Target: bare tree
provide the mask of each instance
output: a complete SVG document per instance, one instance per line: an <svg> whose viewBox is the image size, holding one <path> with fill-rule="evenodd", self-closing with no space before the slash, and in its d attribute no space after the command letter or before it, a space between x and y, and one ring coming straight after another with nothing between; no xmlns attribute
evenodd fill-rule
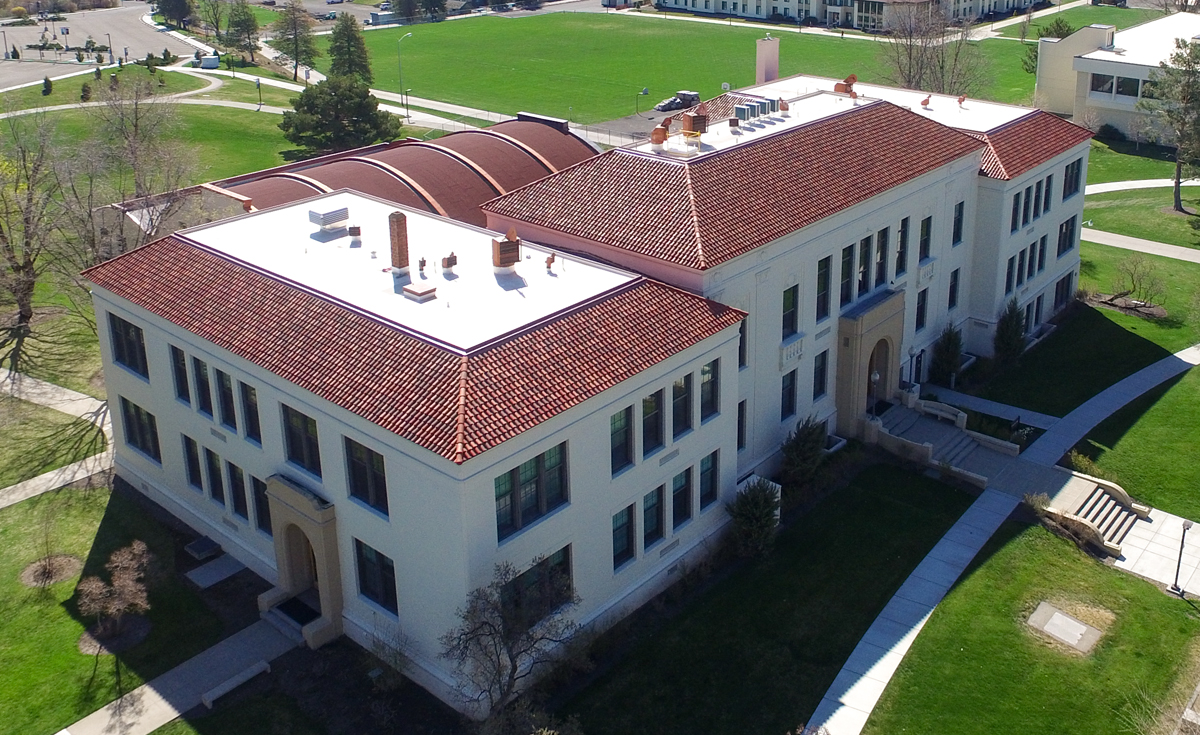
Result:
<svg viewBox="0 0 1200 735"><path fill-rule="evenodd" d="M97 618L98 634L106 636L120 634L125 616L133 614L141 614L149 611L148 587L152 576L152 566L156 559L143 541L135 540L130 546L117 549L111 555L106 566L112 582L105 582L98 577L92 576L82 579L77 588L78 608L83 615Z"/></svg>
<svg viewBox="0 0 1200 735"><path fill-rule="evenodd" d="M227 14L228 4L223 0L197 0L196 7L196 12L207 26L212 29L215 36L219 39L222 35L221 29L222 23L225 19Z"/></svg>
<svg viewBox="0 0 1200 735"><path fill-rule="evenodd" d="M1166 291L1166 285L1157 266L1150 260L1140 253L1132 253L1117 264L1117 275L1112 286L1114 299L1125 297L1149 307L1163 304Z"/></svg>
<svg viewBox="0 0 1200 735"><path fill-rule="evenodd" d="M986 80L986 65L976 43L971 41L969 24L954 26L943 12L931 12L927 6L911 4L893 5L890 42L878 44L891 82L903 87L942 94L974 94Z"/></svg>
<svg viewBox="0 0 1200 735"><path fill-rule="evenodd" d="M1140 144L1144 141L1148 141L1154 127L1146 116L1140 114L1136 114L1131 117L1127 126L1127 132L1128 136L1135 144L1135 151L1140 149Z"/></svg>

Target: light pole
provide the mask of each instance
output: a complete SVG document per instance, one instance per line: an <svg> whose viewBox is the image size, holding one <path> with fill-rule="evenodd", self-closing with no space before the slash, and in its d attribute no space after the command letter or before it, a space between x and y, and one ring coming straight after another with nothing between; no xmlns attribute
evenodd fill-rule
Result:
<svg viewBox="0 0 1200 735"><path fill-rule="evenodd" d="M412 36L413 32L409 32L397 40L398 52L398 61L399 87L402 98L405 103L405 119L408 120L410 116L407 103L407 96L405 93L405 88L403 83L402 60L401 54L402 46L401 42L405 39Z"/></svg>
<svg viewBox="0 0 1200 735"><path fill-rule="evenodd" d="M908 350L909 361L910 365L910 381L909 379L910 386L915 383L914 378L914 361L916 353L915 347L911 346Z"/></svg>
<svg viewBox="0 0 1200 735"><path fill-rule="evenodd" d="M105 33L108 41L109 61L110 65L111 64L115 63L115 56L114 52L110 33Z"/></svg>
<svg viewBox="0 0 1200 735"><path fill-rule="evenodd" d="M261 81L261 77L256 77L255 80L256 88L258 92L259 102L259 108L261 111L262 104Z"/></svg>
<svg viewBox="0 0 1200 735"><path fill-rule="evenodd" d="M0 31L3 35L4 43L4 59L11 59L9 47L7 41L6 32Z"/></svg>
<svg viewBox="0 0 1200 735"><path fill-rule="evenodd" d="M647 96L649 93L648 88L644 87L635 97L635 115L640 117L640 96Z"/></svg>
<svg viewBox="0 0 1200 735"><path fill-rule="evenodd" d="M1185 540L1187 531L1193 526L1193 522L1185 519L1183 522L1183 529L1181 537L1180 548L1174 582L1169 590L1183 597L1185 592L1179 585L1179 577Z"/></svg>
<svg viewBox="0 0 1200 735"><path fill-rule="evenodd" d="M870 376L871 396L871 415L873 420L876 416L876 406L877 384L880 378L880 375L878 371L873 371Z"/></svg>

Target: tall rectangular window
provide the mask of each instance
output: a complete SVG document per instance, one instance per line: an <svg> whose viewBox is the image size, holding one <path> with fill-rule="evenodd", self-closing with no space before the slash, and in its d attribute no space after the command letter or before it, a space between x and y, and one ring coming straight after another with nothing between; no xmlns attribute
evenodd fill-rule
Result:
<svg viewBox="0 0 1200 735"><path fill-rule="evenodd" d="M927 319L927 311L928 289L922 289L917 295L916 319L915 330L920 331L925 328Z"/></svg>
<svg viewBox="0 0 1200 735"><path fill-rule="evenodd" d="M887 280L887 262L890 231L888 227L878 231L876 238L875 281L875 287L883 286Z"/></svg>
<svg viewBox="0 0 1200 735"><path fill-rule="evenodd" d="M957 307L959 289L960 269L956 269L950 273L950 281L948 297L948 303L947 308L952 310Z"/></svg>
<svg viewBox="0 0 1200 735"><path fill-rule="evenodd" d="M1010 232L1016 232L1020 227L1021 197L1020 190L1013 197L1010 222Z"/></svg>
<svg viewBox="0 0 1200 735"><path fill-rule="evenodd" d="M738 403L737 448L739 451L746 448L746 401L743 400Z"/></svg>
<svg viewBox="0 0 1200 735"><path fill-rule="evenodd" d="M393 614L397 613L398 607L394 565L392 559L359 540L354 539L359 591L361 595Z"/></svg>
<svg viewBox="0 0 1200 735"><path fill-rule="evenodd" d="M909 218L902 218L899 228L896 258L895 274L897 278L907 272L907 257L909 237Z"/></svg>
<svg viewBox="0 0 1200 735"><path fill-rule="evenodd" d="M613 569L617 569L635 557L635 532L634 519L635 505L629 505L612 517L613 561Z"/></svg>
<svg viewBox="0 0 1200 735"><path fill-rule="evenodd" d="M827 395L828 361L829 352L826 350L818 354L814 360L813 387L812 394L814 401Z"/></svg>
<svg viewBox="0 0 1200 735"><path fill-rule="evenodd" d="M1036 270L1036 261L1037 243L1035 242L1029 246L1026 260L1027 264L1027 279L1031 279L1034 277Z"/></svg>
<svg viewBox="0 0 1200 735"><path fill-rule="evenodd" d="M322 475L317 425L314 419L288 406L283 405L284 430L287 459L318 477Z"/></svg>
<svg viewBox="0 0 1200 735"><path fill-rule="evenodd" d="M385 462L383 455L345 436L344 439L350 496L368 505L386 516L389 512Z"/></svg>
<svg viewBox="0 0 1200 735"><path fill-rule="evenodd" d="M1065 170L1063 186L1063 193L1062 197L1064 200L1076 194L1080 191L1082 163L1082 159L1078 159L1068 164Z"/></svg>
<svg viewBox="0 0 1200 735"><path fill-rule="evenodd" d="M963 240L963 236L965 213L965 202L960 201L955 205L954 210L953 228L952 245L959 245Z"/></svg>
<svg viewBox="0 0 1200 735"><path fill-rule="evenodd" d="M1026 252L1023 248L1018 254L1017 258L1016 277L1016 285L1019 287L1024 283L1026 267Z"/></svg>
<svg viewBox="0 0 1200 735"><path fill-rule="evenodd" d="M221 424L236 432L237 424L233 386L230 376L221 370L216 370L218 393L218 404Z"/></svg>
<svg viewBox="0 0 1200 735"><path fill-rule="evenodd" d="M705 364L701 369L700 404L700 416L702 421L718 413L719 407L720 380L719 359Z"/></svg>
<svg viewBox="0 0 1200 735"><path fill-rule="evenodd" d="M739 323L738 364L739 368L747 366L747 319L743 318Z"/></svg>
<svg viewBox="0 0 1200 735"><path fill-rule="evenodd" d="M663 405L663 391L659 390L643 399L642 403L643 413L642 422L643 456L647 456L664 445Z"/></svg>
<svg viewBox="0 0 1200 735"><path fill-rule="evenodd" d="M568 477L567 473L566 446L564 441L494 479L498 536L503 539L567 502Z"/></svg>
<svg viewBox="0 0 1200 735"><path fill-rule="evenodd" d="M1045 267L1048 236L1044 234L1040 239L1038 245L1038 264L1037 268L1038 272L1043 271Z"/></svg>
<svg viewBox="0 0 1200 735"><path fill-rule="evenodd" d="M692 375L688 374L674 381L672 389L672 433L674 438L678 438L692 428Z"/></svg>
<svg viewBox="0 0 1200 735"><path fill-rule="evenodd" d="M221 468L221 462L219 456L207 448L204 451L209 484L209 493L211 498L222 505L226 503L224 491L224 483Z"/></svg>
<svg viewBox="0 0 1200 735"><path fill-rule="evenodd" d="M855 245L851 245L844 248L842 252L841 263L840 300L840 304L844 306L853 300L854 258Z"/></svg>
<svg viewBox="0 0 1200 735"><path fill-rule="evenodd" d="M1025 187L1022 211L1022 226L1026 225L1030 222L1031 218L1032 192L1032 186Z"/></svg>
<svg viewBox="0 0 1200 735"><path fill-rule="evenodd" d="M815 312L817 322L826 318L830 315L831 301L830 297L831 279L831 267L832 255L822 259L818 262L816 292L816 308Z"/></svg>
<svg viewBox="0 0 1200 735"><path fill-rule="evenodd" d="M690 467L674 476L672 483L672 516L673 528L677 529L692 517L692 471Z"/></svg>
<svg viewBox="0 0 1200 735"><path fill-rule="evenodd" d="M625 468L633 464L632 447L632 407L628 407L610 416L610 464L611 474L615 475Z"/></svg>
<svg viewBox="0 0 1200 735"><path fill-rule="evenodd" d="M931 256L932 222L932 217L927 217L921 220L920 230L919 251L919 262L926 260Z"/></svg>
<svg viewBox="0 0 1200 735"><path fill-rule="evenodd" d="M148 366L142 329L113 314L108 313L114 361L144 378L148 378Z"/></svg>
<svg viewBox="0 0 1200 735"><path fill-rule="evenodd" d="M1073 216L1059 226L1057 254L1060 257L1074 248L1076 231L1077 216Z"/></svg>
<svg viewBox="0 0 1200 735"><path fill-rule="evenodd" d="M193 374L195 385L195 392L197 399L197 406L200 411L211 417L213 413L213 402L210 381L206 363L194 356L192 360Z"/></svg>
<svg viewBox="0 0 1200 735"><path fill-rule="evenodd" d="M203 478L198 445L196 441L188 436L184 435L183 440L185 460L188 483L193 487L199 490L203 490Z"/></svg>
<svg viewBox="0 0 1200 735"><path fill-rule="evenodd" d="M785 420L796 414L796 381L797 373L795 369L783 375L781 382L781 403L780 416L781 420Z"/></svg>
<svg viewBox="0 0 1200 735"><path fill-rule="evenodd" d="M1005 280L1005 294L1011 294L1014 288L1015 274L1015 256L1013 256L1008 259Z"/></svg>
<svg viewBox="0 0 1200 735"><path fill-rule="evenodd" d="M1043 182L1040 180L1035 183L1033 202L1033 218L1036 219L1040 217L1042 212L1043 188Z"/></svg>
<svg viewBox="0 0 1200 735"><path fill-rule="evenodd" d="M248 505L244 473L240 467L227 461L226 466L229 483L229 487L234 513L244 519L248 519Z"/></svg>
<svg viewBox="0 0 1200 735"><path fill-rule="evenodd" d="M1051 211L1053 175L1051 175L1046 177L1043 197L1043 213L1047 213Z"/></svg>
<svg viewBox="0 0 1200 735"><path fill-rule="evenodd" d="M190 405L191 401L191 396L186 363L186 357L183 351L175 346L170 346L170 352L176 397L181 400Z"/></svg>
<svg viewBox="0 0 1200 735"><path fill-rule="evenodd" d="M871 287L872 245L872 238L869 236L860 241L859 245L858 262L858 295L861 296L869 291Z"/></svg>
<svg viewBox="0 0 1200 735"><path fill-rule="evenodd" d="M784 290L782 300L782 339L786 339L798 332L798 286L795 285Z"/></svg>
<svg viewBox="0 0 1200 735"><path fill-rule="evenodd" d="M700 508L703 509L717 500L719 493L719 455L717 450L702 459L700 464L699 483Z"/></svg>
<svg viewBox="0 0 1200 735"><path fill-rule="evenodd" d="M272 531L269 500L267 496L267 487L266 483L258 478L252 476L251 481L255 510L255 519L257 528L269 535L272 535Z"/></svg>
<svg viewBox="0 0 1200 735"><path fill-rule="evenodd" d="M256 388L240 382L240 390L246 438L261 444L261 430Z"/></svg>
<svg viewBox="0 0 1200 735"><path fill-rule="evenodd" d="M161 454L156 419L154 415L123 397L120 398L126 443L161 464Z"/></svg>
<svg viewBox="0 0 1200 735"><path fill-rule="evenodd" d="M574 593L570 559L570 546L566 546L542 560L508 583L501 592L500 596L509 617L514 620L514 627L526 630L536 624L551 612L573 597Z"/></svg>
<svg viewBox="0 0 1200 735"><path fill-rule="evenodd" d="M660 486L653 491L645 495L642 502L643 530L643 548L647 548L664 537L664 520L663 499L665 486Z"/></svg>

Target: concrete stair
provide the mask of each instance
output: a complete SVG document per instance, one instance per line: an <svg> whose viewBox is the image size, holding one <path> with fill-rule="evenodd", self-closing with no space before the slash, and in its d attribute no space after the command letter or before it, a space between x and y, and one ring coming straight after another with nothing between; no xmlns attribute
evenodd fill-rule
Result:
<svg viewBox="0 0 1200 735"><path fill-rule="evenodd" d="M1073 513L1093 523L1098 528L1105 541L1119 547L1138 518L1137 514L1100 486L1095 486Z"/></svg>
<svg viewBox="0 0 1200 735"><path fill-rule="evenodd" d="M946 463L953 467L964 467L968 457L979 448L980 444L964 432L957 435L950 442L935 448L933 459L936 464Z"/></svg>
<svg viewBox="0 0 1200 735"><path fill-rule="evenodd" d="M921 419L921 414L917 412L899 405L895 405L883 414L880 418L885 430L894 436L901 436L915 425Z"/></svg>
<svg viewBox="0 0 1200 735"><path fill-rule="evenodd" d="M305 645L305 642L300 625L273 606L272 608L260 613L260 617L299 647Z"/></svg>

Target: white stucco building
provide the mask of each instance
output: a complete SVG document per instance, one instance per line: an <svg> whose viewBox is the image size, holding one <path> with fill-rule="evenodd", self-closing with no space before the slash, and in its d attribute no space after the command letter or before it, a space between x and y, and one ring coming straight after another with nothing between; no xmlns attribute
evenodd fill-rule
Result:
<svg viewBox="0 0 1200 735"><path fill-rule="evenodd" d="M892 27L892 18L899 8L917 6L927 12L942 12L951 20L972 21L990 12L1005 13L1023 10L1035 3L1030 0L697 0L657 0L657 4L665 9L758 19L765 19L778 16L800 22L810 19L815 23L832 27L845 26L867 31L882 31ZM605 4L620 5L617 0Z"/></svg>

